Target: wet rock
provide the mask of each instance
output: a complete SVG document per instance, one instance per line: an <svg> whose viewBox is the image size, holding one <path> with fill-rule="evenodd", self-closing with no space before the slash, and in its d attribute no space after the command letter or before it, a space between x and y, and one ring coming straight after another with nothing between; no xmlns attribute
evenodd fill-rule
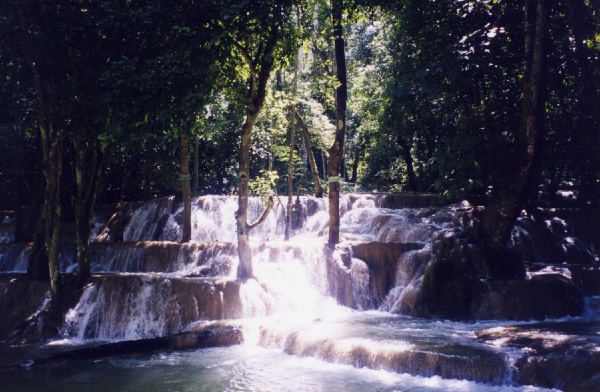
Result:
<svg viewBox="0 0 600 392"><path fill-rule="evenodd" d="M571 391L576 392L596 392L600 390L600 354L597 352L591 352L585 349L580 349L570 350L565 348L549 354L534 356L527 356L527 360L521 359L517 362L517 366L520 372L518 379L521 384L529 384L547 388L555 388L567 392Z"/></svg>
<svg viewBox="0 0 600 392"><path fill-rule="evenodd" d="M413 250L421 249L424 245L416 243L394 243L372 242L366 242L362 243L352 243L351 246L353 256L365 262L369 269L370 275L369 290L377 308L381 304L388 293L396 283L396 273L401 256L404 253Z"/></svg>
<svg viewBox="0 0 600 392"><path fill-rule="evenodd" d="M600 265L590 266L582 266L579 265L575 266L567 266L571 274L573 283L580 289L585 296L600 296Z"/></svg>
<svg viewBox="0 0 600 392"><path fill-rule="evenodd" d="M432 253L435 259L428 267L424 275L420 294L416 297L424 306L414 305L414 309L422 309L424 313L412 315L431 317L439 317L462 320L475 319L542 320L546 318L558 318L568 316L577 316L583 314L584 304L581 293L571 281L561 274L546 274L534 276L530 279L521 278L517 279L489 280L484 258L462 238L451 230L443 230L436 234L432 246Z"/></svg>
<svg viewBox="0 0 600 392"><path fill-rule="evenodd" d="M27 267L28 259L31 253L32 247L32 243L8 244L0 243L0 272L27 272Z"/></svg>
<svg viewBox="0 0 600 392"><path fill-rule="evenodd" d="M243 335L240 327L233 325L218 325L210 324L188 331L168 336L145 339L115 342L61 352L42 358L35 359L15 365L3 367L30 367L50 363L91 360L122 355L143 354L158 351L169 351L215 347L223 347L241 344L243 340Z"/></svg>
<svg viewBox="0 0 600 392"><path fill-rule="evenodd" d="M353 301L352 288L352 278L350 266L351 264L351 254L350 249L338 246L336 250L332 251L326 248L324 249L326 261L327 271L328 291L330 296L334 298L341 305L353 308L356 306Z"/></svg>
<svg viewBox="0 0 600 392"><path fill-rule="evenodd" d="M438 376L446 378L456 378L488 383L501 384L505 382L509 373L503 357L490 349L455 344L419 347L398 342L379 342L362 339L343 339L321 338L308 331L290 331L263 327L260 331L259 341L262 346L280 348L288 354L321 359L329 362L345 364L360 368L381 369L389 371L427 377Z"/></svg>
<svg viewBox="0 0 600 392"><path fill-rule="evenodd" d="M198 275L207 276L228 275L231 267L230 260L226 258L214 259L218 256L233 256L236 251L236 245L231 243L208 243L198 242L182 243L161 241L159 242L150 241L142 242L92 243L90 247L90 255L93 271L100 272L172 272L184 270L189 270L191 274L197 269Z"/></svg>
<svg viewBox="0 0 600 392"><path fill-rule="evenodd" d="M584 309L584 301L580 293L570 280L559 274L546 274L536 276L527 280L505 281L492 282L490 291L482 295L481 301L477 303L477 309L473 318L480 319L527 320L542 320L548 318L559 318L569 316L580 316Z"/></svg>
<svg viewBox="0 0 600 392"><path fill-rule="evenodd" d="M14 341L16 338L18 341L35 340L39 339L43 325L42 313L47 307L51 295L51 291L49 285L46 281L30 281L24 277L12 278L3 276L0 280L0 341Z"/></svg>
<svg viewBox="0 0 600 392"><path fill-rule="evenodd" d="M128 225L123 229L123 241L134 241L153 240L162 234L173 206L174 196L149 200L143 204L133 212Z"/></svg>
<svg viewBox="0 0 600 392"><path fill-rule="evenodd" d="M580 239L585 242L592 244L596 249L600 249L600 231L598 228L597 224L600 220L600 210L596 209L577 208L573 209L553 209L549 211L567 222L575 235Z"/></svg>
<svg viewBox="0 0 600 392"><path fill-rule="evenodd" d="M460 320L479 319L523 320L542 320L546 318L559 318L567 316L578 316L583 313L584 303L581 291L574 285L572 280L561 274L555 273L534 274L531 278L526 279L523 261L514 247L500 263L489 255L484 255L478 247L467 242L467 238L452 230L442 230L435 235L432 245L432 253L434 261L429 264L423 278L420 292L414 296L412 308L418 312L410 314L417 316L440 317ZM521 266L523 271L515 274L518 278L493 279L489 276L497 276L489 265L495 263L505 269L512 269L508 266Z"/></svg>
<svg viewBox="0 0 600 392"><path fill-rule="evenodd" d="M548 388L554 388L565 391L590 392L600 390L600 342L597 331L600 326L599 322L575 322L545 323L499 327L477 332L477 338L494 346L507 346L518 350L519 359L515 363L516 370L515 381L523 385L533 385Z"/></svg>
<svg viewBox="0 0 600 392"><path fill-rule="evenodd" d="M1 215L0 217L0 243L10 243L14 242L15 238L15 229L16 225L14 221L1 221Z"/></svg>
<svg viewBox="0 0 600 392"><path fill-rule="evenodd" d="M91 222L93 226L91 240L97 242L108 242L123 241L123 234L126 227L135 211L144 203L138 202L130 202L127 203L96 206L94 209L94 214Z"/></svg>
<svg viewBox="0 0 600 392"><path fill-rule="evenodd" d="M164 336L181 332L201 320L221 320L233 314L239 303L229 303L225 301L239 301L239 293L236 297L236 282L230 283L215 279L181 278L169 278L161 276L127 275L113 275L94 278L92 283L82 292L80 300L67 316L63 334L67 337L82 339L93 339L126 340Z"/></svg>
<svg viewBox="0 0 600 392"><path fill-rule="evenodd" d="M423 278L422 289L419 297L424 306L417 307L425 310L421 316L432 317L439 317L457 320L471 319L476 306L476 300L488 291L488 285L472 273L469 263L464 260L456 262L446 259L438 259L432 263Z"/></svg>
<svg viewBox="0 0 600 392"><path fill-rule="evenodd" d="M222 296L222 312L221 319L236 319L244 317L240 296L240 281L224 280L217 280L215 284Z"/></svg>
<svg viewBox="0 0 600 392"><path fill-rule="evenodd" d="M441 199L438 194L424 193L392 193L383 195L383 196L380 202L380 207L385 208L423 208L457 203L463 200L468 200L470 204L477 205L485 205L485 196L469 195L455 197L449 200Z"/></svg>
<svg viewBox="0 0 600 392"><path fill-rule="evenodd" d="M536 263L553 264L567 263L572 264L592 264L597 260L597 256L592 245L594 240L593 235L584 230L592 219L582 219L582 215L567 211L536 209L531 216L523 216L518 219L512 233L511 248L520 255L526 263L532 264ZM592 228L593 233L598 231ZM581 239L588 238L587 242Z"/></svg>

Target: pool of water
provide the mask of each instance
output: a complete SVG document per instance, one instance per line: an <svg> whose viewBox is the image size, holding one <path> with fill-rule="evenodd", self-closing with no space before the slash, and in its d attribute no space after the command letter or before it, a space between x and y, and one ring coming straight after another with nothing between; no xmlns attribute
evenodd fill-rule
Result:
<svg viewBox="0 0 600 392"><path fill-rule="evenodd" d="M360 345L372 355L404 348L424 352L440 352L444 355L459 355L461 350L483 350L503 358L508 362L515 353L486 345L475 339L475 331L494 326L499 323L465 323L429 320L393 315L382 312L359 312L348 310L317 319L284 317L280 316L236 321L242 325L246 342L240 346L131 355L94 360L53 363L0 370L0 391L97 391L101 392L114 391L253 391L257 392L278 391L466 391L544 391L545 389L528 386L514 386L509 378L504 381L505 385L492 385L464 380L417 376L351 365L342 358L325 361L315 355L309 356L289 355L281 345L292 336L296 338L295 344L333 344L342 356L350 346ZM4 351L0 366L21 361L27 358L44 357L53 352L75 348L81 346L67 339L35 348L13 347ZM451 353L445 347L453 347Z"/></svg>
<svg viewBox="0 0 600 392"><path fill-rule="evenodd" d="M0 371L0 389L8 391L47 391L76 392L139 391L149 392L162 391L254 391L258 392L293 391L311 392L326 391L522 391L543 391L544 389L532 387L491 386L462 380L449 380L438 377L418 377L324 362L314 358L304 358L285 354L280 350L248 345L234 347L160 353L149 355L128 356L98 360L37 366L31 368L15 369Z"/></svg>

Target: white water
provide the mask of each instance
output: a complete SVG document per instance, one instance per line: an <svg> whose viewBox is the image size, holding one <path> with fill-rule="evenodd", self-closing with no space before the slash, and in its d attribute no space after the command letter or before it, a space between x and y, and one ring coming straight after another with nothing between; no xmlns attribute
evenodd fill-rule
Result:
<svg viewBox="0 0 600 392"><path fill-rule="evenodd" d="M335 391L358 392L370 391L389 392L519 392L548 391L542 388L528 387L491 386L460 380L413 376L325 362L312 358L303 358L287 355L278 350L246 345L235 347L164 353L131 357L121 357L92 361L62 364L34 369L20 369L0 372L4 388L13 392L50 391L71 392L142 391L147 392L170 391L210 392L225 391L286 392L322 392Z"/></svg>
<svg viewBox="0 0 600 392"><path fill-rule="evenodd" d="M27 261L31 253L31 244L0 244L0 272L27 272Z"/></svg>
<svg viewBox="0 0 600 392"><path fill-rule="evenodd" d="M437 231L458 226L467 205L436 209L406 209L398 210L378 208L378 197L355 196L342 199L342 238L352 241L370 241L423 244L423 249L403 253L393 287L378 312L360 312L341 305L332 296L332 291L340 294L354 309L369 309L369 269L343 245L330 255L324 246L327 227L326 200L301 199L303 228L297 231L291 243L283 242L285 198L281 198L269 219L252 234L255 278L240 285L238 303L228 298L215 280L232 282L237 263L234 248L179 248L176 253L165 252L166 261L159 269L157 260L148 260L146 245L107 250L94 266L96 272L118 272L122 282L90 285L85 289L80 301L67 315L63 344L77 344L97 340L126 340L162 336L187 330L214 317L195 293L192 315L183 293L192 289L211 294L222 309L239 307L234 316L242 318L245 344L239 347L188 353L161 354L140 359L106 360L100 366L118 374L125 374L135 368L145 368L144 377L169 378L169 366L191 370L171 379L175 390L198 389L197 380L192 374L202 374L213 382L204 390L367 390L484 390L540 390L527 387L491 387L468 381L443 379L435 375L416 377L379 370L354 369L349 366L368 366L360 352L377 359L378 369L393 370L394 361L408 351L431 352L453 345L490 350L474 340L474 331L492 326L497 323L469 324L419 320L387 313L400 312L411 303L406 300L419 287L425 267L429 261L432 235ZM236 199L224 197L195 198L193 212L193 240L200 242L234 242ZM172 199L147 202L136 211L125 231L126 241L152 240L158 232L160 241L177 241L181 236L178 220L181 210L173 212ZM508 369L505 375L501 370L492 383L510 385L512 381ZM498 350L497 355L512 364L519 352ZM80 374L88 380L98 377L92 367L81 366ZM261 200L252 199L251 220L262 212ZM117 381L136 390L142 386L117 375ZM190 274L207 276L206 281L183 278ZM77 384L68 378L61 380L74 389ZM337 274L334 280L327 277L333 273ZM459 352L444 355L459 356ZM305 356L320 358L330 363Z"/></svg>
<svg viewBox="0 0 600 392"><path fill-rule="evenodd" d="M10 243L14 241L14 236L15 224L14 217L12 213L0 212L0 244L5 243Z"/></svg>

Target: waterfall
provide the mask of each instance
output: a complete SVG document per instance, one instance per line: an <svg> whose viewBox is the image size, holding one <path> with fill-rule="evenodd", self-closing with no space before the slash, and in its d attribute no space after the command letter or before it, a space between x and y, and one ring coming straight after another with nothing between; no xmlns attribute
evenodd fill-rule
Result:
<svg viewBox="0 0 600 392"><path fill-rule="evenodd" d="M63 337L76 341L95 340L130 340L171 335L188 329L204 321L235 317L234 309L228 305L236 305L228 292L226 283L213 280L204 280L180 278L171 278L153 275L112 275L94 279L85 289L77 305L68 312L62 333Z"/></svg>
<svg viewBox="0 0 600 392"><path fill-rule="evenodd" d="M231 267L235 253L235 246L230 243L200 243L196 242L184 244L160 241L152 241L148 242L96 243L91 244L92 271L100 273L117 273L121 272L136 273L166 273L181 276L228 276L232 271Z"/></svg>
<svg viewBox="0 0 600 392"><path fill-rule="evenodd" d="M124 242L101 242L111 236L108 209L102 209L93 219L94 233L102 233L90 247L93 274L98 274L68 317L63 335L78 339L132 339L177 332L209 319L267 317L286 314L313 319L340 311L339 307L362 310L376 310L399 314L420 315L420 295L425 272L434 259L432 241L439 233L459 231L472 224L472 214L478 210L466 202L444 207L402 208L405 202L410 206L426 203L414 196L349 194L341 197L341 235L344 242L333 251L325 246L328 217L327 200L300 196L298 221L290 243L282 240L285 223L286 196L278 198L268 219L251 234L256 280L241 282L235 280L237 257L234 216L237 205L237 198L222 196L194 197L192 206L193 242L180 244L182 207L172 197L153 200L135 206L124 230ZM557 261L575 255L583 261L597 259L593 248L579 240L564 219L548 216L541 225L558 245L552 257ZM31 244L1 244L0 249L0 272L25 272ZM542 236L531 220L521 218L513 233L514 246L529 246ZM75 269L74 246L64 246L61 250L61 271L68 272ZM583 264L578 270L569 265L562 268L572 273L567 278L584 282L591 270ZM250 220L258 218L264 209L261 198L250 198ZM600 294L590 282L586 292L591 298ZM597 301L588 300L588 308L596 307ZM209 301L198 301L200 295L208 295ZM532 271L532 277L545 271ZM540 255L529 249L531 257Z"/></svg>
<svg viewBox="0 0 600 392"><path fill-rule="evenodd" d="M27 243L23 244L0 244L0 272L27 272L27 264L32 248L31 244Z"/></svg>
<svg viewBox="0 0 600 392"><path fill-rule="evenodd" d="M182 205L174 205L174 198L151 199L135 211L124 231L124 241L172 241L176 242L181 240L181 222L183 209ZM193 198L192 205L192 240L200 242L233 242L237 240L235 226L235 213L237 206L237 198L224 196L202 196ZM327 199L318 199L302 196L300 200L299 228L295 235L323 236L328 217L327 209L328 203ZM285 230L285 217L287 202L287 196L275 197L275 204L266 221L252 232L252 239L265 241L282 238ZM342 198L340 205L342 214L352 209L368 206L375 207L379 202L379 197L370 195L347 195ZM264 202L261 198L251 197L249 201L248 221L252 222L260 217L264 209ZM98 221L94 221L95 232L99 232ZM102 237L93 238L100 241L107 236L105 232Z"/></svg>

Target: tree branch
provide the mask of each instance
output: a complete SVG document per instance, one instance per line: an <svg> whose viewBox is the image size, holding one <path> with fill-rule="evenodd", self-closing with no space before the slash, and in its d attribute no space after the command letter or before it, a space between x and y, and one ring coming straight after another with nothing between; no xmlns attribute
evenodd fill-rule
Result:
<svg viewBox="0 0 600 392"><path fill-rule="evenodd" d="M273 196L269 196L268 201L268 203L265 210L258 220L248 226L248 230L249 232L253 230L256 227L261 224L266 220L274 205L274 203Z"/></svg>
<svg viewBox="0 0 600 392"><path fill-rule="evenodd" d="M239 51L245 61L248 65L250 69L253 79L256 79L258 75L257 75L255 63L251 57L246 47L245 47L238 42L234 39L232 39L233 44L235 48Z"/></svg>

